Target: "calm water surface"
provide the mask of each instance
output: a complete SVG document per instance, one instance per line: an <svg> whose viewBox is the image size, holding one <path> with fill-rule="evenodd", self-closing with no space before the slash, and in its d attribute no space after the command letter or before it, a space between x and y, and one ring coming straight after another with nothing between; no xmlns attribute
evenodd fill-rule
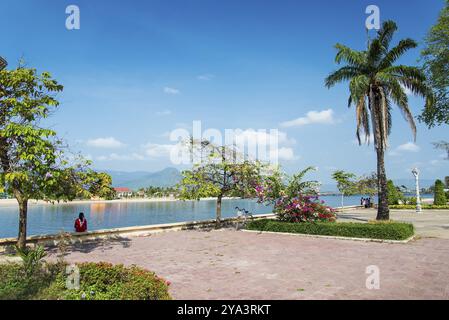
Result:
<svg viewBox="0 0 449 320"><path fill-rule="evenodd" d="M79 212L84 212L88 222L88 229L93 230L146 225L177 222L206 220L215 218L215 200L204 200L200 201L183 201L149 202L103 203L64 204L48 205L30 205L28 217L28 235L47 234L53 234L63 231L73 231L73 224ZM0 238L17 236L18 224L18 211L17 206L0 207ZM255 214L271 213L271 208L258 203L254 200L233 200L223 200L222 213L223 217L235 217L235 207L244 208ZM333 207L340 206L341 196L324 196L320 198L328 205ZM353 196L345 198L344 205L355 205L360 203L360 196Z"/></svg>

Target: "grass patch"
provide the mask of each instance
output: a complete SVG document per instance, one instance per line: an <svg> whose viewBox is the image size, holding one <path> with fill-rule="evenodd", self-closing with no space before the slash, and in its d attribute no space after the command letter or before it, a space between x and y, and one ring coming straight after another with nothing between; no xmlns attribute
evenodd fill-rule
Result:
<svg viewBox="0 0 449 320"><path fill-rule="evenodd" d="M441 210L449 210L449 205L438 205L428 204L424 204L421 206L423 210L424 209ZM389 205L389 208L392 209L403 209L412 210L416 209L416 205Z"/></svg>
<svg viewBox="0 0 449 320"><path fill-rule="evenodd" d="M385 222L354 223L340 222L297 223L281 222L276 220L264 219L249 222L247 226L247 230L267 231L274 232L293 233L315 235L350 237L359 238L368 238L386 240L404 240L414 235L414 229L413 225L408 223L394 222L389 221Z"/></svg>

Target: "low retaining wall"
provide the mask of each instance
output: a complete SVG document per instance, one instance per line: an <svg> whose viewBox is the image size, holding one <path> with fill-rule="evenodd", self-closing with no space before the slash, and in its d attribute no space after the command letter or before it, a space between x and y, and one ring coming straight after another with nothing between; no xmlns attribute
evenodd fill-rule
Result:
<svg viewBox="0 0 449 320"><path fill-rule="evenodd" d="M94 240L108 238L115 238L129 235L138 236L143 236L156 233L170 231L176 231L194 229L208 229L215 227L215 220L207 220L203 221L196 221L162 224L140 226L119 228L97 230L80 233L70 232L63 233L64 238L74 243L81 242L88 240ZM46 235L41 235L31 236L27 238L27 243L30 244L57 245L61 238L61 234L48 234ZM16 244L17 240L16 238L0 238L0 251L4 250L4 247ZM222 226L234 226L242 220L235 217L236 218L227 218L222 220ZM362 208L362 206L348 206L346 207L336 208L337 212L342 211L353 210ZM262 214L253 216L255 219L274 218L275 214Z"/></svg>
<svg viewBox="0 0 449 320"><path fill-rule="evenodd" d="M143 236L161 232L197 229L207 229L214 228L216 221L214 220L206 220L204 221L196 221L175 223L150 225L109 229L97 230L80 233L68 232L61 234L54 234L31 236L27 238L27 243L30 244L56 245L60 240L62 235L73 243L82 242L88 240L92 240L119 237L130 235L137 236ZM2 238L0 241L0 248L16 244L18 239L14 238ZM226 227L237 225L235 224L243 220L236 218L227 218L222 220L222 226ZM262 214L260 215L254 215L254 219L275 218L275 214Z"/></svg>

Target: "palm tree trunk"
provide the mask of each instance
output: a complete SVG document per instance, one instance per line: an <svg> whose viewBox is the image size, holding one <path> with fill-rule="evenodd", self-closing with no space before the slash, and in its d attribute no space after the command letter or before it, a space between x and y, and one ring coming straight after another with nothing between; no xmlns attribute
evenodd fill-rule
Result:
<svg viewBox="0 0 449 320"><path fill-rule="evenodd" d="M380 145L377 149L377 164L378 186L378 208L376 220L389 220L389 209L387 195L387 179L385 170L384 155L384 150Z"/></svg>
<svg viewBox="0 0 449 320"><path fill-rule="evenodd" d="M221 194L217 197L216 210L216 226L218 229L221 225L221 220L222 202L222 196Z"/></svg>

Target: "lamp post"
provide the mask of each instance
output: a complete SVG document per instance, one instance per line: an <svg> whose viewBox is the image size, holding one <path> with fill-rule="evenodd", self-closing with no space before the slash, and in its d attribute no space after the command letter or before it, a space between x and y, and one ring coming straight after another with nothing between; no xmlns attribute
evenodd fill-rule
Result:
<svg viewBox="0 0 449 320"><path fill-rule="evenodd" d="M419 172L418 168L414 168L412 171L412 173L415 177L416 196L416 212L421 214L422 210L420 197L419 184Z"/></svg>
<svg viewBox="0 0 449 320"><path fill-rule="evenodd" d="M8 64L6 60L0 56L0 71L4 69L7 65Z"/></svg>

